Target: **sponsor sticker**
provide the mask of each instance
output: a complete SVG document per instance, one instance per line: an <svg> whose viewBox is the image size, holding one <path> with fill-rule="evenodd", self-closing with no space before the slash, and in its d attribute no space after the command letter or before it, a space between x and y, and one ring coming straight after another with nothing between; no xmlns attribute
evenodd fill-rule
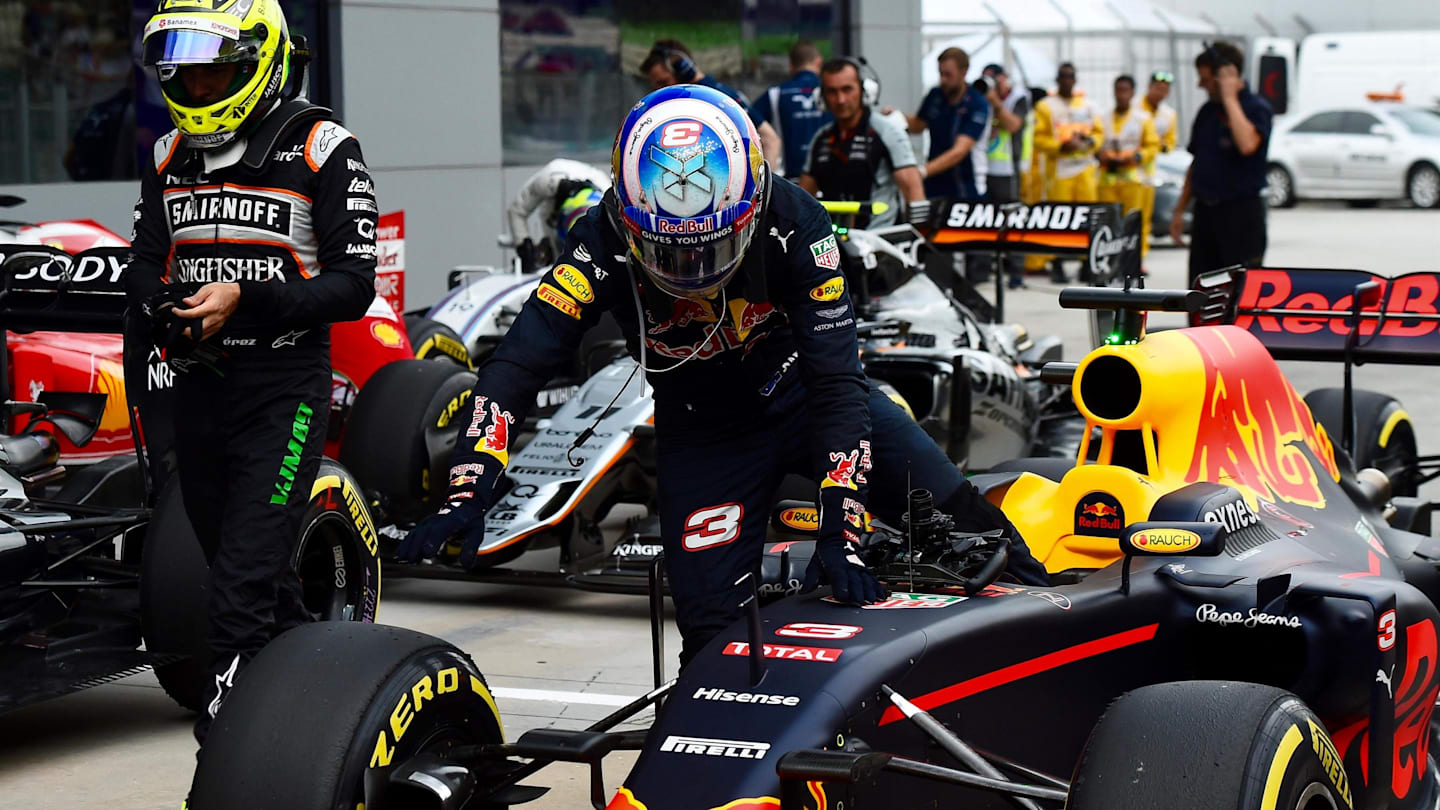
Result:
<svg viewBox="0 0 1440 810"><path fill-rule="evenodd" d="M774 644L763 644L762 649L763 657L769 659L836 663L844 650L833 648L797 646ZM745 642L730 642L724 647L723 654L730 656L749 656L749 644Z"/></svg>
<svg viewBox="0 0 1440 810"><path fill-rule="evenodd" d="M398 348L403 345L405 336L391 323L387 321L374 321L371 326L370 330L375 339L388 348Z"/></svg>
<svg viewBox="0 0 1440 810"><path fill-rule="evenodd" d="M815 315L828 319L833 319L838 318L848 313L849 309L848 305L844 305L839 307L815 310Z"/></svg>
<svg viewBox="0 0 1440 810"><path fill-rule="evenodd" d="M1244 500L1238 498L1221 507L1205 512L1204 521L1223 525L1230 532L1235 532L1258 523L1259 519Z"/></svg>
<svg viewBox="0 0 1440 810"><path fill-rule="evenodd" d="M614 547L613 556L618 557L640 557L653 558L663 553L663 545L636 543L619 543Z"/></svg>
<svg viewBox="0 0 1440 810"><path fill-rule="evenodd" d="M1074 534L1093 536L1119 538L1125 525L1123 508L1118 500L1108 492L1096 491L1085 494L1076 505L1074 515Z"/></svg>
<svg viewBox="0 0 1440 810"><path fill-rule="evenodd" d="M351 197L347 199L347 210L352 211L378 212L378 210L375 202L369 198L359 197Z"/></svg>
<svg viewBox="0 0 1440 810"><path fill-rule="evenodd" d="M835 276L812 289L809 294L810 299L821 302L828 302L837 300L843 295L845 288L844 276Z"/></svg>
<svg viewBox="0 0 1440 810"><path fill-rule="evenodd" d="M590 283L578 269L568 264L560 264L554 268L553 273L556 283L578 301L584 303L591 303L594 299L592 287Z"/></svg>
<svg viewBox="0 0 1440 810"><path fill-rule="evenodd" d="M968 600L965 596L922 593L906 593L894 592L886 599L874 604L862 606L863 610L924 609L945 608ZM825 597L822 601L838 604L844 604L832 597Z"/></svg>
<svg viewBox="0 0 1440 810"><path fill-rule="evenodd" d="M153 20L145 27L143 38L147 38L153 33L159 31L179 28L196 30L219 34L233 40L238 40L240 33L239 28L214 19L186 16L164 16Z"/></svg>
<svg viewBox="0 0 1440 810"><path fill-rule="evenodd" d="M549 284L542 283L537 290L537 298L555 308L564 314L574 319L579 320L581 316L581 310L578 304L568 296Z"/></svg>
<svg viewBox="0 0 1440 810"><path fill-rule="evenodd" d="M787 527L800 531L809 532L817 531L819 524L819 511L811 507L795 507L782 510L779 517L780 522Z"/></svg>
<svg viewBox="0 0 1440 810"><path fill-rule="evenodd" d="M848 454L832 451L829 455L830 461L835 462L837 467L826 473L826 477L821 482L821 488L840 487L853 490L858 489L856 482L858 480L863 483L863 476L857 475L857 466L859 462L860 450L852 450Z"/></svg>
<svg viewBox="0 0 1440 810"><path fill-rule="evenodd" d="M1348 778L1341 756L1326 732L1307 716L1306 720L1309 730L1313 750L1320 762L1322 768L1348 807L1353 807L1353 797Z"/></svg>
<svg viewBox="0 0 1440 810"><path fill-rule="evenodd" d="M1198 607L1195 614L1197 622L1203 624L1217 624L1223 626L1242 626L1247 628L1264 627L1273 627L1302 628L1301 620L1295 616L1284 616L1260 612L1257 608L1249 608L1247 613L1236 611L1221 611L1215 604L1205 603Z"/></svg>
<svg viewBox="0 0 1440 810"><path fill-rule="evenodd" d="M1059 609L1067 611L1071 609L1072 603L1068 597L1060 593L1044 591L1025 591L1025 594L1041 599L1050 603Z"/></svg>
<svg viewBox="0 0 1440 810"><path fill-rule="evenodd" d="M696 700L750 704L787 706L791 707L799 705L801 699L797 696L775 695L761 693L737 692L715 688L699 687L691 697Z"/></svg>
<svg viewBox="0 0 1440 810"><path fill-rule="evenodd" d="M1151 553L1162 554L1176 554L1188 552L1200 546L1201 542L1200 536L1192 531L1170 528L1157 528L1135 533L1132 539L1134 547Z"/></svg>
<svg viewBox="0 0 1440 810"><path fill-rule="evenodd" d="M664 752L719 757L759 760L764 758L770 747L770 743L670 735L661 743L660 750Z"/></svg>
<svg viewBox="0 0 1440 810"><path fill-rule="evenodd" d="M820 267L832 270L838 269L840 262L840 257L837 240L833 233L819 240L810 244L809 248L816 265ZM815 299L818 300L835 300L831 299Z"/></svg>
<svg viewBox="0 0 1440 810"><path fill-rule="evenodd" d="M804 622L797 622L788 624L776 630L775 635L785 637L834 640L840 640L852 638L864 630L861 626Z"/></svg>

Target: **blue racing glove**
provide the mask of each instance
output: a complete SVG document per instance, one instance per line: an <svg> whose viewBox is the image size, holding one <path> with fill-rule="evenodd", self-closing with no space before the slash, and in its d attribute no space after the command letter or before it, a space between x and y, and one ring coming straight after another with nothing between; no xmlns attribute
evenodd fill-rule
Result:
<svg viewBox="0 0 1440 810"><path fill-rule="evenodd" d="M474 564L484 537L486 505L475 498L473 492L452 492L444 507L437 513L427 517L411 530L397 547L394 556L399 561L412 563L435 557L448 540L458 537L462 546L460 561L467 568ZM463 500L455 495L471 495Z"/></svg>
<svg viewBox="0 0 1440 810"><path fill-rule="evenodd" d="M821 584L827 583L831 586L833 598L841 602L864 605L881 601L887 597L886 590L859 557L856 544L843 538L822 538L816 542L816 551L808 566L804 583L801 589L802 593L812 591Z"/></svg>

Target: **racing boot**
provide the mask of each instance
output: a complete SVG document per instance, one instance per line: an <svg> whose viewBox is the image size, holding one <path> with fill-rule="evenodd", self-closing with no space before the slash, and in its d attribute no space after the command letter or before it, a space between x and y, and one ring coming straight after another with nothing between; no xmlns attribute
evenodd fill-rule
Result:
<svg viewBox="0 0 1440 810"><path fill-rule="evenodd" d="M957 529L978 533L1003 528L1010 543L1007 571L1021 583L1027 585L1048 586L1050 582L1047 570L1033 555L1018 530L1003 512L987 500L975 486L966 481L949 497L935 508L951 516Z"/></svg>

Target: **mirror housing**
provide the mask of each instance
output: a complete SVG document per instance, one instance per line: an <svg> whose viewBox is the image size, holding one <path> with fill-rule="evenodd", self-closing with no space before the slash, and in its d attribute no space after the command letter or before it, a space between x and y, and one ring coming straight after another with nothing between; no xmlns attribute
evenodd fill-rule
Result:
<svg viewBox="0 0 1440 810"><path fill-rule="evenodd" d="M1373 135L1384 137L1387 139L1393 140L1393 135L1389 127L1383 123L1376 123L1371 125L1369 132Z"/></svg>
<svg viewBox="0 0 1440 810"><path fill-rule="evenodd" d="M1120 538L1120 549L1127 557L1142 556L1218 556L1225 551L1227 530L1223 524L1211 522L1168 522L1144 522L1127 525Z"/></svg>

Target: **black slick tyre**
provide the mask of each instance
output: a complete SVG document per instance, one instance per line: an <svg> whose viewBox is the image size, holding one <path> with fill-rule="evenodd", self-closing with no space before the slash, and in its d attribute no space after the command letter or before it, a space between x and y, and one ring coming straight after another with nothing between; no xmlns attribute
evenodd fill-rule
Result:
<svg viewBox="0 0 1440 810"><path fill-rule="evenodd" d="M1323 726L1297 696L1273 687L1238 682L1191 681L1147 686L1124 695L1112 703L1093 730L1078 765L1066 806L1067 810L1113 810L1117 808L1166 808L1172 810L1347 810L1353 806L1353 790L1340 757Z"/></svg>
<svg viewBox="0 0 1440 810"><path fill-rule="evenodd" d="M1355 388L1352 402L1355 424L1353 463L1356 469L1374 467L1384 471L1391 481L1393 494L1401 496L1415 496L1418 489L1418 445L1413 421L1398 400L1382 393ZM1304 398L1315 419L1324 426L1333 444L1340 448L1343 435L1343 388L1322 388L1310 392Z"/></svg>
<svg viewBox="0 0 1440 810"><path fill-rule="evenodd" d="M289 810L331 810L335 808L424 806L388 783L389 772L420 752L440 755L453 746L503 742L501 722L488 688L469 656L438 638L395 627L346 623L320 623L291 630L267 646L241 675L212 726L194 779L189 806L206 810L252 810L256 808L285 808Z"/></svg>
<svg viewBox="0 0 1440 810"><path fill-rule="evenodd" d="M142 635L155 662L154 673L166 693L185 709L200 711L208 661L209 570L202 549L183 507L177 478L172 477L158 499L152 521L148 526L141 560L140 597ZM301 525L293 563L301 581L306 608L320 620L374 622L382 589L378 537L356 482L338 463L326 458L321 463Z"/></svg>
<svg viewBox="0 0 1440 810"><path fill-rule="evenodd" d="M432 319L418 315L406 315L404 319L409 339L416 359L450 362L467 369L474 368L470 353L458 334L448 326Z"/></svg>
<svg viewBox="0 0 1440 810"><path fill-rule="evenodd" d="M422 360L404 360L381 366L355 398L339 460L352 472L366 494L381 505L385 523L414 522L437 510L446 489L448 460L457 438L454 420L470 418L470 394L476 375L453 364Z"/></svg>

